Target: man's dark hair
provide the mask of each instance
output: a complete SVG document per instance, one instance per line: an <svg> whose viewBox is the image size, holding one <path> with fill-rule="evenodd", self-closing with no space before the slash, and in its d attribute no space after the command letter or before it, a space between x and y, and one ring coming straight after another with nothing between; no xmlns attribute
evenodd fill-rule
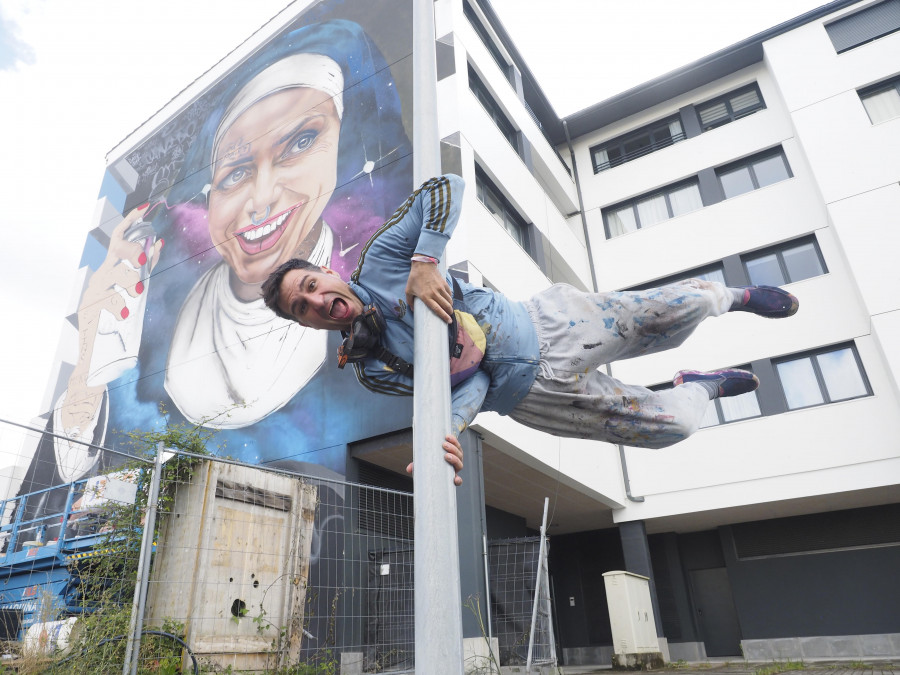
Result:
<svg viewBox="0 0 900 675"><path fill-rule="evenodd" d="M282 264L273 271L262 285L261 289L262 295L265 305L281 318L294 321L297 319L281 311L279 304L281 284L285 276L289 271L297 269L304 269L308 270L321 271L321 267L301 258L292 258Z"/></svg>

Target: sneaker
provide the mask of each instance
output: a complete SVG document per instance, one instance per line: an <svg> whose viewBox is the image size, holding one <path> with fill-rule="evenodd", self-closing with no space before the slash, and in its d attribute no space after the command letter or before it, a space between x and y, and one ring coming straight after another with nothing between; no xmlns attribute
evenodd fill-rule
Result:
<svg viewBox="0 0 900 675"><path fill-rule="evenodd" d="M727 397L736 396L756 390L760 384L756 375L748 371L737 369L724 369L709 372L693 371L687 370L678 372L673 379L673 385L678 386L692 381L703 385L711 393L714 389L717 393L712 397Z"/></svg>
<svg viewBox="0 0 900 675"><path fill-rule="evenodd" d="M747 311L768 318L786 318L794 315L798 311L799 303L796 297L780 288L768 286L748 286L737 288L745 290L740 307L732 307L732 311Z"/></svg>

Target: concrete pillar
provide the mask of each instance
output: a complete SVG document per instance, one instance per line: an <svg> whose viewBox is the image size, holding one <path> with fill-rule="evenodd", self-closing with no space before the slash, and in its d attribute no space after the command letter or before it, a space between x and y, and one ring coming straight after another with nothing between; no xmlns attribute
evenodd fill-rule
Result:
<svg viewBox="0 0 900 675"><path fill-rule="evenodd" d="M650 593L658 637L664 637L659 609L659 605L644 521L631 521L619 523L619 530L625 564L626 571L641 575L649 578Z"/></svg>

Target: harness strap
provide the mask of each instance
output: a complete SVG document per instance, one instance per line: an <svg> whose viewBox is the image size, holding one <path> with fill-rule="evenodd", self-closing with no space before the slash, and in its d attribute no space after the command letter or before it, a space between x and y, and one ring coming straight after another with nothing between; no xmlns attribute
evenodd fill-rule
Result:
<svg viewBox="0 0 900 675"><path fill-rule="evenodd" d="M373 352L376 358L384 362L390 369L410 378L413 378L413 365L390 352L382 346L380 344Z"/></svg>
<svg viewBox="0 0 900 675"><path fill-rule="evenodd" d="M392 370L413 379L414 371L413 364L406 361L386 349L379 341L378 346L372 349L372 355L383 362ZM453 291L454 308L460 309L464 307L463 302L464 299L463 292L456 278L451 276ZM449 330L451 342L455 339L457 329L455 315ZM343 367L343 362L339 367Z"/></svg>

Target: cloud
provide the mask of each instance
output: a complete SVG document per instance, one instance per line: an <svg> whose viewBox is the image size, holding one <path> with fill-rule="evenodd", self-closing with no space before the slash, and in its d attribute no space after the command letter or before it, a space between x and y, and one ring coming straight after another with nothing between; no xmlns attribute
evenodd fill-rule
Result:
<svg viewBox="0 0 900 675"><path fill-rule="evenodd" d="M15 70L18 64L30 65L35 62L35 55L32 48L18 37L19 29L15 21L0 13L0 70Z"/></svg>

